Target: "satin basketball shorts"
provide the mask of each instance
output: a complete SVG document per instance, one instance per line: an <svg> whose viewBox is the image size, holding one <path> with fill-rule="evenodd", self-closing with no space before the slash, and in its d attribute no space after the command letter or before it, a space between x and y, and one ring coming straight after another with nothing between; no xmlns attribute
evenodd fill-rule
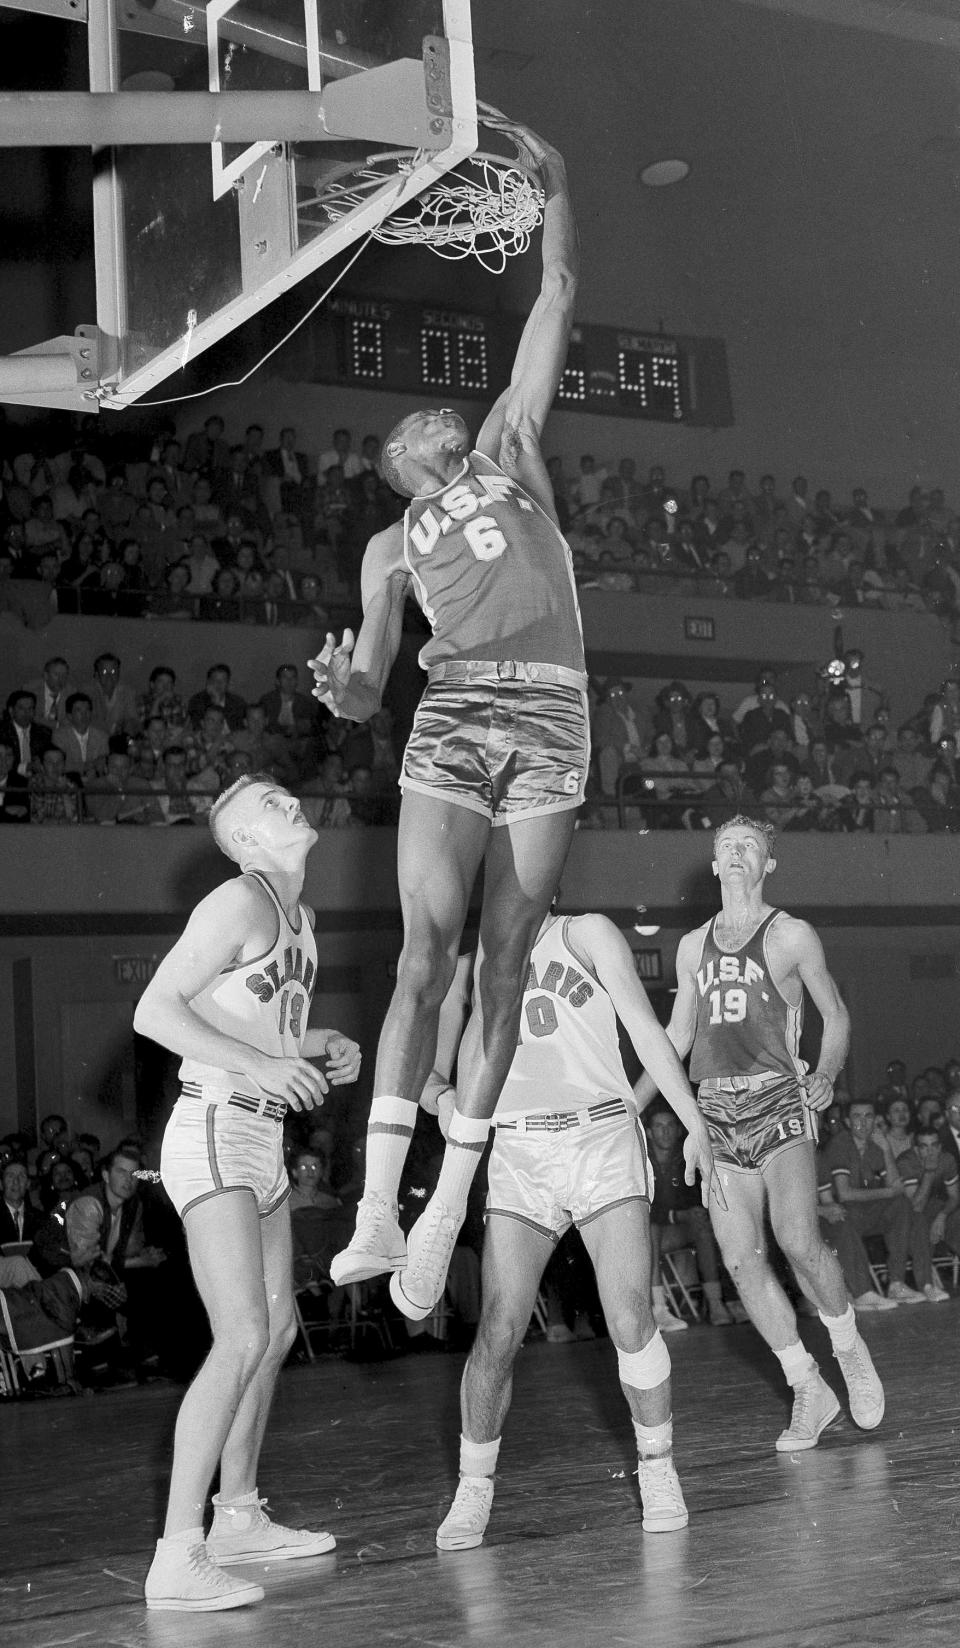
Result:
<svg viewBox="0 0 960 1648"><path fill-rule="evenodd" d="M652 1200L653 1178L642 1128L632 1112L559 1132L496 1130L488 1167L487 1215L507 1216L533 1227L555 1244L572 1224L580 1228L618 1205L637 1200Z"/></svg>
<svg viewBox="0 0 960 1648"><path fill-rule="evenodd" d="M248 1112L225 1102L222 1092L215 1103L201 1088L200 1094L182 1094L174 1107L163 1136L160 1167L162 1183L181 1218L195 1205L213 1196L244 1189L252 1191L259 1215L264 1218L276 1210L290 1194L290 1185L284 1161L282 1120Z"/></svg>
<svg viewBox="0 0 960 1648"><path fill-rule="evenodd" d="M525 679L497 675L506 665L440 666L440 670L471 672L467 679L431 678L419 705L404 757L400 789L423 793L474 810L498 826L579 807L583 801L590 756L589 724L585 688L530 679L530 672L548 666L524 666Z"/></svg>
<svg viewBox="0 0 960 1648"><path fill-rule="evenodd" d="M706 1121L717 1165L749 1173L762 1173L766 1165L783 1150L805 1141L816 1143L817 1135L816 1117L805 1104L805 1091L794 1075L772 1072L762 1076L717 1078L700 1083L697 1098L698 1106Z"/></svg>

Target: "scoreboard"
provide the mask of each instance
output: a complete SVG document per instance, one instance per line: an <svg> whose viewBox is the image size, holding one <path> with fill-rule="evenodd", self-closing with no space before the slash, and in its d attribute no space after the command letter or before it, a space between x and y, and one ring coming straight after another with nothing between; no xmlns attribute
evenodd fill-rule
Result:
<svg viewBox="0 0 960 1648"><path fill-rule="evenodd" d="M332 297L311 324L309 375L313 381L428 396L493 401L507 384L523 325L523 317L339 295ZM585 323L573 326L566 364L555 400L555 410L570 410L671 423L716 427L733 423L725 348L722 340L650 333Z"/></svg>

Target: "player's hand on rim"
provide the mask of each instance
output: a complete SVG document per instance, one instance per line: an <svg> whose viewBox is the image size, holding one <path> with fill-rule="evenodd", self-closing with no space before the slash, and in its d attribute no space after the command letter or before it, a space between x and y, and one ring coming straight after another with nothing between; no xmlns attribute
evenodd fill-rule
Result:
<svg viewBox="0 0 960 1648"><path fill-rule="evenodd" d="M328 1083L322 1072L306 1059L295 1057L274 1057L265 1054L256 1066L255 1079L265 1093L283 1100L294 1110L309 1110L323 1104L323 1096L328 1092Z"/></svg>
<svg viewBox="0 0 960 1648"><path fill-rule="evenodd" d="M810 1111L819 1112L825 1110L834 1100L834 1082L825 1072L812 1072L803 1077L801 1084L804 1090L804 1102Z"/></svg>
<svg viewBox="0 0 960 1648"><path fill-rule="evenodd" d="M491 105L477 102L483 124L504 132L512 138L517 146L521 163L528 166L531 170L539 172L548 160L561 158L558 151L527 126L510 118Z"/></svg>
<svg viewBox="0 0 960 1648"><path fill-rule="evenodd" d="M307 662L314 675L313 696L336 712L343 699L350 679L351 667L351 654L356 640L352 629L345 628L339 646L334 633L326 632L324 645L318 655Z"/></svg>

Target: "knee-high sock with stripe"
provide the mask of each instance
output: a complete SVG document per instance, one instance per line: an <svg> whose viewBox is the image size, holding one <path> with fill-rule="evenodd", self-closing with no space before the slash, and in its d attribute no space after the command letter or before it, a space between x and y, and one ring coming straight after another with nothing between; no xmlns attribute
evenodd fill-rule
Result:
<svg viewBox="0 0 960 1648"><path fill-rule="evenodd" d="M490 1119L468 1117L455 1109L449 1129L444 1157L433 1200L441 1202L453 1212L461 1214L465 1211L468 1194L489 1134Z"/></svg>
<svg viewBox="0 0 960 1648"><path fill-rule="evenodd" d="M368 1120L366 1146L365 1194L379 1195L395 1204L401 1175L413 1134L418 1108L416 1103L394 1095L380 1095L373 1098Z"/></svg>

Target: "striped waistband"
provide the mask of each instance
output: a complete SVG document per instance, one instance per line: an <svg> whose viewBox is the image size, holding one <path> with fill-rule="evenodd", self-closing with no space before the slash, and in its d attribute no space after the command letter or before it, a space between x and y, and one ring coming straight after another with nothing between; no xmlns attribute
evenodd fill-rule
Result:
<svg viewBox="0 0 960 1648"><path fill-rule="evenodd" d="M240 1109L251 1115L258 1115L270 1120L281 1122L285 1117L287 1109L286 1101L274 1099L265 1095L259 1098L255 1096L236 1092L226 1095L220 1089L212 1090L199 1083L184 1081L182 1085L182 1096L190 1098L195 1098Z"/></svg>
<svg viewBox="0 0 960 1648"><path fill-rule="evenodd" d="M490 682L515 681L543 685L558 685L585 691L587 684L587 675L564 666L545 663L530 663L518 660L492 661L448 661L431 666L428 670L428 681L431 685L442 682Z"/></svg>
<svg viewBox="0 0 960 1648"><path fill-rule="evenodd" d="M511 1130L521 1134L532 1131L561 1132L628 1114L628 1106L620 1099L611 1099L577 1111L536 1114L503 1119L495 1118L494 1124L497 1130Z"/></svg>

